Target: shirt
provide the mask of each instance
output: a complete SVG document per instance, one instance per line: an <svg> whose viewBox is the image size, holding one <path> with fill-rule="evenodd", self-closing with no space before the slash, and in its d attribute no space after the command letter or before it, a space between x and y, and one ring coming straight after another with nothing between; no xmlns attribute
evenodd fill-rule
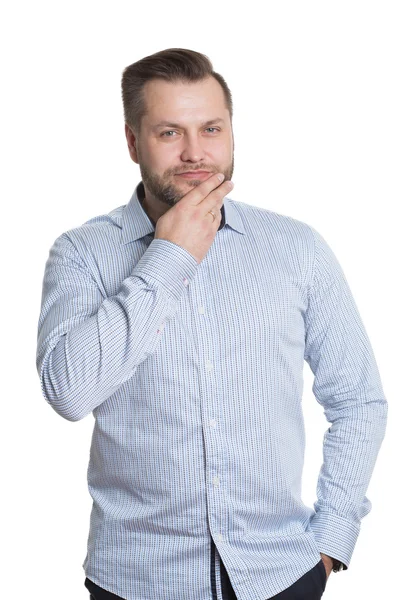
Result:
<svg viewBox="0 0 400 600"><path fill-rule="evenodd" d="M322 552L349 565L360 529L360 520L371 511L371 502L365 495L386 428L387 404L372 347L345 276L330 246L315 228L297 219L226 197L223 206L224 219L204 259L199 263L186 249L171 241L154 237L154 227L139 201L141 181L128 203L62 234L53 243L45 267L37 346L37 366L44 398L59 415L73 422L93 413L94 425L88 470L88 489L93 500L86 556L82 565L87 577L104 589L129 600L156 598L210 600L212 596L210 565L213 540L226 569L238 600L266 600L291 585L318 562ZM311 508L300 499L305 442L302 402L304 361L314 374L312 391L330 425L323 438L323 461L317 481L317 500ZM216 594L222 600L218 565L216 561Z"/></svg>

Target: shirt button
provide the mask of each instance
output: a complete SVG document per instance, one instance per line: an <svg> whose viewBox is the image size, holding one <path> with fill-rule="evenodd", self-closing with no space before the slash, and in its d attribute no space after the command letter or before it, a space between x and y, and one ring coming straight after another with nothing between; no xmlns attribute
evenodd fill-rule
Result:
<svg viewBox="0 0 400 600"><path fill-rule="evenodd" d="M165 323L161 323L159 326L159 330L158 328L157 332L158 333L162 332L165 326Z"/></svg>
<svg viewBox="0 0 400 600"><path fill-rule="evenodd" d="M184 285L187 286L189 285L189 280L185 277L183 280Z"/></svg>
<svg viewBox="0 0 400 600"><path fill-rule="evenodd" d="M224 536L222 534L218 534L217 538L219 542L223 542L224 540Z"/></svg>
<svg viewBox="0 0 400 600"><path fill-rule="evenodd" d="M213 365L208 359L206 362L206 369L207 371L211 371L213 369Z"/></svg>
<svg viewBox="0 0 400 600"><path fill-rule="evenodd" d="M205 310L204 306L200 305L198 308L198 312L201 314L205 314Z"/></svg>
<svg viewBox="0 0 400 600"><path fill-rule="evenodd" d="M213 479L213 485L217 487L219 486L220 482L220 480L218 476L214 476Z"/></svg>
<svg viewBox="0 0 400 600"><path fill-rule="evenodd" d="M217 420L213 419L211 421L210 419L209 425L214 428L216 427L216 421Z"/></svg>

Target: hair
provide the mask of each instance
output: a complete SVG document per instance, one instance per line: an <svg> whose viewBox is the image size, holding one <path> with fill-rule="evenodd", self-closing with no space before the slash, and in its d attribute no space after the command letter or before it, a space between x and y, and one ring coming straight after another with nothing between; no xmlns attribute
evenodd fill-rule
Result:
<svg viewBox="0 0 400 600"><path fill-rule="evenodd" d="M170 48L145 57L125 68L123 72L121 84L124 115L125 123L139 136L142 118L146 113L146 108L143 91L146 82L155 79L160 79L170 82L196 82L201 81L211 76L218 81L223 90L226 104L232 122L233 111L232 96L229 88L224 78L213 70L213 65L207 56L193 50L178 48Z"/></svg>

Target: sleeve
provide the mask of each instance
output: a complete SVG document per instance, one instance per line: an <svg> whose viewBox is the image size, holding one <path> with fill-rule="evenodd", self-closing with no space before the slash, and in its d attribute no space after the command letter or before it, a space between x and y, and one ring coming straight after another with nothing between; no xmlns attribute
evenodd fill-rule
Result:
<svg viewBox="0 0 400 600"><path fill-rule="evenodd" d="M317 500L314 504L315 512L310 521L310 526L315 536L320 552L340 560L347 570L359 533L361 519L371 511L371 501L365 496L385 432L387 419L387 406L376 362L370 342L343 271L334 254L322 236L312 226L315 248L313 276L309 291L308 305L305 316L305 359L314 374L313 392L317 400L323 407L326 420L332 424L325 433L323 441L323 462L317 482Z"/></svg>
<svg viewBox="0 0 400 600"><path fill-rule="evenodd" d="M166 320L171 319L177 311L180 299L190 281L194 276L198 265L196 259L183 248L168 240L155 238L133 269L132 274L123 281L116 295L104 298L99 287L67 234L62 234L53 244L45 267L38 329L36 363L44 398L58 414L70 421L80 420L108 398L133 375L138 365L156 350Z"/></svg>

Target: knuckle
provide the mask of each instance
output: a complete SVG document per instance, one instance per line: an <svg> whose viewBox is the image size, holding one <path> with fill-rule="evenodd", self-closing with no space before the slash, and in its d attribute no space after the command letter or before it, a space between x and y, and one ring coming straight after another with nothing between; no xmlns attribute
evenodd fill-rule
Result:
<svg viewBox="0 0 400 600"><path fill-rule="evenodd" d="M193 219L196 221L200 219L202 219L201 218L203 214L203 209L201 209L197 207L198 208L195 208L192 214L193 215Z"/></svg>
<svg viewBox="0 0 400 600"><path fill-rule="evenodd" d="M177 202L173 208L178 212L181 212L185 210L185 208L184 204L181 203L183 202ZM166 214L169 212L168 210Z"/></svg>

